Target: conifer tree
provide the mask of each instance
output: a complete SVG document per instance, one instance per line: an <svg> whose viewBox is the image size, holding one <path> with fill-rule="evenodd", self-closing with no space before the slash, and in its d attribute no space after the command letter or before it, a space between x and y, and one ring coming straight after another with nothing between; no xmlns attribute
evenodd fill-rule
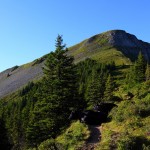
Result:
<svg viewBox="0 0 150 150"><path fill-rule="evenodd" d="M3 150L10 150L11 148L11 143L10 145L9 140L7 136L7 131L5 127L5 124L3 119L0 119L0 149Z"/></svg>
<svg viewBox="0 0 150 150"><path fill-rule="evenodd" d="M145 80L145 76L146 62L142 53L140 52L138 56L138 58L134 66L135 66L135 70L134 74L136 82L141 82Z"/></svg>
<svg viewBox="0 0 150 150"><path fill-rule="evenodd" d="M128 86L131 87L136 83L135 69L135 66L130 66L128 73L126 75L125 81Z"/></svg>
<svg viewBox="0 0 150 150"><path fill-rule="evenodd" d="M146 79L147 80L145 81L150 80L150 68L148 63L147 63L145 75Z"/></svg>
<svg viewBox="0 0 150 150"><path fill-rule="evenodd" d="M67 122L66 121L70 112L70 108L73 107L78 107L79 102L78 101L78 92L76 82L77 84L76 70L75 66L73 63L73 57L67 55L67 51L68 51L63 43L63 41L62 36L58 35L56 42L56 48L55 52L51 52L48 56L47 60L46 61L44 69L43 68L44 76L43 81L41 87L42 87L42 91L38 96L40 99L35 106L32 116L31 122L28 128L27 133L27 138L30 144L35 143L33 145L39 144L41 142L47 139L47 138L54 137L59 133L60 129L61 128L65 126Z"/></svg>
<svg viewBox="0 0 150 150"><path fill-rule="evenodd" d="M45 77L45 81L49 83L49 84L46 83L47 88L50 89L51 100L51 104L53 100L54 102L54 103L59 105L59 109L60 107L60 106L67 111L66 109L67 109L78 104L77 97L77 85L76 87L77 78L75 65L73 64L74 58L70 56L67 55L67 51L68 51L63 43L63 41L62 36L58 35L56 42L56 51L51 53L50 54L45 64L44 71Z"/></svg>
<svg viewBox="0 0 150 150"><path fill-rule="evenodd" d="M107 101L111 101L113 97L114 83L112 78L110 74L109 74L106 82L104 94L104 99L102 100Z"/></svg>
<svg viewBox="0 0 150 150"><path fill-rule="evenodd" d="M91 80L88 85L87 89L86 93L87 92L86 98L89 104L89 105L93 105L97 104L101 102L103 98L103 94L104 90L103 92L104 88L102 78L101 79L98 73L97 73L95 69L93 69L92 74Z"/></svg>

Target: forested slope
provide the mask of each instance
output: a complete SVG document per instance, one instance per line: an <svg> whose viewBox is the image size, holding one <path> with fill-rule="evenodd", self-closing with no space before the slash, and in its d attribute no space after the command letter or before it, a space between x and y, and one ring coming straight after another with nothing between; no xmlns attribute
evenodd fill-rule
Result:
<svg viewBox="0 0 150 150"><path fill-rule="evenodd" d="M35 67L42 63L44 69L41 69L43 75L35 82L28 82L28 84L19 90L5 97L1 98L0 105L0 137L1 141L0 146L1 149L27 150L28 149L32 150L59 149L82 149L90 135L88 126L79 122L74 121L72 122L68 120L69 115L72 110L91 110L95 104L103 102L115 103L118 107L115 107L110 113L107 122L102 124L102 136L101 141L96 145L97 149L116 149L120 150L133 149L149 149L150 145L150 131L149 127L150 119L150 67L142 52L138 53L137 59L130 65L122 63L120 65L111 60L103 63L98 60L87 58L83 61L76 63L73 57L68 54L68 50L63 43L62 37L58 35L56 42L56 50L40 60L34 61L36 62L23 66L28 68ZM18 67L6 71L3 75L7 73L7 78L13 76L13 72L17 71Z"/></svg>

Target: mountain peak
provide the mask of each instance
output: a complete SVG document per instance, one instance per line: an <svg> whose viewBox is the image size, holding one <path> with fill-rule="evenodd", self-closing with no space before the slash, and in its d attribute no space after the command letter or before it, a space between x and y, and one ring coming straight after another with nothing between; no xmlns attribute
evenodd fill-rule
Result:
<svg viewBox="0 0 150 150"><path fill-rule="evenodd" d="M112 30L110 32L109 30L106 34L109 36L109 42L107 42L111 45L115 46L128 47L141 47L142 45L141 46L141 41L138 40L135 35L130 34L123 30Z"/></svg>
<svg viewBox="0 0 150 150"><path fill-rule="evenodd" d="M125 30L117 29L113 29L115 30L110 30L102 33L126 33L126 31Z"/></svg>
<svg viewBox="0 0 150 150"><path fill-rule="evenodd" d="M105 40L105 44L104 42L102 44L120 47L134 47L143 48L143 44L144 46L148 46L149 48L150 44L146 42L142 42L144 41L138 39L135 35L128 33L124 30L115 29L117 30L112 30L105 32L102 33L94 36L90 38L89 38L87 42L90 43L96 39L99 38L99 39L103 39L103 41Z"/></svg>
<svg viewBox="0 0 150 150"><path fill-rule="evenodd" d="M100 34L95 35L70 48L69 54L74 55L77 62L85 59L91 57L97 58L97 56L93 56L97 53L99 53L99 56L100 54L103 60L105 56L103 54L107 51L103 51L104 49L107 50L111 48L112 49L114 48L121 52L124 56L128 58L132 61L135 61L140 51L142 52L148 62L150 62L150 44L141 40L139 40L135 35L125 32L127 31L121 30L109 30L111 31L104 32ZM111 54L107 54L107 56L109 55ZM110 53L112 52L111 50Z"/></svg>

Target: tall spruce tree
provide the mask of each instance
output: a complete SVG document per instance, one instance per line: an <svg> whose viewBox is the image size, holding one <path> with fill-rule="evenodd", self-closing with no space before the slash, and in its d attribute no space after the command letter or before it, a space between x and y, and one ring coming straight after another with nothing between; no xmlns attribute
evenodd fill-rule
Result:
<svg viewBox="0 0 150 150"><path fill-rule="evenodd" d="M63 41L62 36L58 35L56 42L56 48L55 52L51 52L48 56L47 60L46 61L44 69L43 68L44 76L43 81L41 86L42 92L41 91L39 95L38 93L40 99L35 106L32 116L31 122L28 128L27 133L27 137L29 144L33 143L33 145L36 145L45 140L51 137L53 137L53 138L59 133L61 128L65 126L67 122L66 121L70 112L70 108L74 107L78 107L79 102L78 101L78 94L77 85L76 69L74 64L73 63L74 60L73 57L67 55L67 51L68 51L63 43Z"/></svg>
<svg viewBox="0 0 150 150"><path fill-rule="evenodd" d="M56 51L51 53L50 54L45 64L44 71L43 69L45 76L45 80L46 82L45 87L49 89L51 99L51 103L59 106L59 111L60 109L60 107L67 112L68 111L70 107L74 107L78 104L77 93L77 77L75 65L73 63L74 59L72 56L68 56L67 53L68 50L63 43L63 41L62 36L58 35L56 42Z"/></svg>

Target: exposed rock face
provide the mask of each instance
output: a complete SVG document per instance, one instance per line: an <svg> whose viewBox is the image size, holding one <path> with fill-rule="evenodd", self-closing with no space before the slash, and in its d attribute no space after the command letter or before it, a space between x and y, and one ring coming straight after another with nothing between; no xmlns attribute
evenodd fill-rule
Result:
<svg viewBox="0 0 150 150"><path fill-rule="evenodd" d="M108 43L113 46L118 47L119 47L122 52L126 55L132 55L135 60L140 51L142 52L145 58L149 63L150 61L150 43L144 42L142 40L138 40L135 35L130 34L125 32L126 31L120 30L112 30L114 31L109 31L105 34L109 37L109 39Z"/></svg>
<svg viewBox="0 0 150 150"><path fill-rule="evenodd" d="M109 36L110 36L109 40L109 44L113 45L114 46L129 47L141 47L141 43L135 36L125 32L126 31L120 30L116 30L108 32Z"/></svg>

